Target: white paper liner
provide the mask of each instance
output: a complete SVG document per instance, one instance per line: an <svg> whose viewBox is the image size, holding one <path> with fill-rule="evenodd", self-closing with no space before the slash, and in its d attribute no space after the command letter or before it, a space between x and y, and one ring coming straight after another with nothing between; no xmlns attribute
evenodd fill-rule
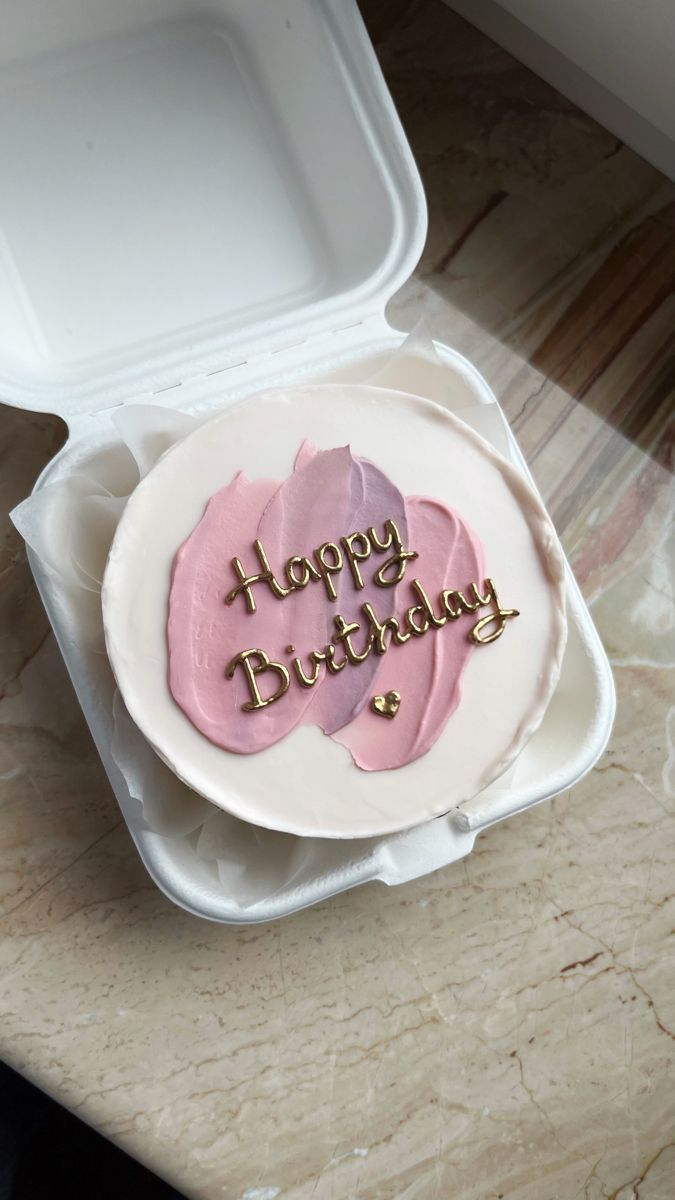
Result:
<svg viewBox="0 0 675 1200"><path fill-rule="evenodd" d="M118 691L114 688L111 713L112 729L111 753L132 798L140 803L145 826L159 837L189 841L194 854L213 869L235 916L283 891L294 889L361 859L378 846L385 847L378 876L391 885L424 873L424 848L418 844L421 827L388 838L339 840L294 836L260 828L239 820L211 804L181 782L155 753L130 718ZM105 654L100 602L96 601L113 535L128 496L117 497L92 476L79 472L41 489L13 510L12 519L33 553L71 595L78 597L79 636L92 651ZM510 442L497 404L456 404L449 393L447 374L424 327L418 327L382 367L359 382L418 393L417 375L424 364L426 396L451 409L510 458ZM127 405L115 410L112 419L122 444L126 445L136 464L140 481L164 452L202 422L190 415L158 405ZM492 787L512 789L517 762Z"/></svg>

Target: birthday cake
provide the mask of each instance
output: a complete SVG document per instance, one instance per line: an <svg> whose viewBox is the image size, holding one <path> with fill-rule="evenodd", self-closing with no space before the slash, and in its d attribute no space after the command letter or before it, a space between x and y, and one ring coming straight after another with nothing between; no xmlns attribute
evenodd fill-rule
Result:
<svg viewBox="0 0 675 1200"><path fill-rule="evenodd" d="M221 413L174 446L134 490L118 527L103 581L103 616L109 658L128 711L150 743L180 778L214 803L253 823L298 834L332 837L371 837L419 824L466 800L506 770L539 725L557 681L566 636L563 560L552 525L538 497L521 474L467 426L434 403L403 393L362 386L328 385L265 392Z"/></svg>

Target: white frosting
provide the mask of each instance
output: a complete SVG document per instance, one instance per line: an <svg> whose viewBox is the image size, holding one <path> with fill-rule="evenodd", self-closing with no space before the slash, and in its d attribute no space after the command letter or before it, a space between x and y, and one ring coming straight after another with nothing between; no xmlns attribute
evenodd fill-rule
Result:
<svg viewBox="0 0 675 1200"><path fill-rule="evenodd" d="M168 451L132 494L117 530L106 569L103 588L103 616L110 661L129 712L156 751L185 782L219 806L252 823L301 835L336 837L379 836L420 823L468 799L505 770L540 723L558 678L566 634L562 557L552 525L540 501L520 474L457 418L435 404L407 394L360 386L322 385L263 393L218 415ZM462 701L435 746L422 758L399 770L367 773L356 769L348 752L312 726L301 726L281 742L255 755L228 754L199 733L171 697L167 684L166 620L171 568L176 550L199 521L209 498L242 469L251 477L284 478L291 471L297 448L306 437L323 450L350 443L355 453L374 460L404 493L437 497L461 513L483 542L487 574L495 579L502 604L521 610L497 642L474 651L464 675ZM395 651L401 655L402 685L405 689L405 649Z"/></svg>

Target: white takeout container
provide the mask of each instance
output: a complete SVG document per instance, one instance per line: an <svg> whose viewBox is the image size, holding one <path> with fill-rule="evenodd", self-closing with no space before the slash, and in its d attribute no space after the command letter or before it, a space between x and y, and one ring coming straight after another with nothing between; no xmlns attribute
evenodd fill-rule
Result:
<svg viewBox="0 0 675 1200"><path fill-rule="evenodd" d="M385 303L410 275L425 242L426 212L420 180L354 0L92 0L84 7L76 0L11 0L4 13L0 117L0 330L0 397L7 404L59 414L68 423L69 440L35 486L39 489L76 470L108 478L116 440L109 413L124 403L155 403L203 415L258 389L296 380L364 379L405 340L384 320ZM559 685L544 721L510 773L454 812L403 834L336 846L314 877L242 910L188 845L151 832L111 756L113 681L107 664L78 637L78 613L68 589L31 554L32 569L94 739L141 857L154 880L176 902L196 914L223 921L264 921L296 910L369 879L399 884L468 854L480 829L570 787L592 766L606 745L614 713L614 690L607 661L573 576L568 570L569 639ZM496 403L485 382L461 356L439 345L440 365L416 372L416 392L431 390L456 412ZM516 444L504 421L497 440L528 474ZM405 387L406 359L397 364Z"/></svg>

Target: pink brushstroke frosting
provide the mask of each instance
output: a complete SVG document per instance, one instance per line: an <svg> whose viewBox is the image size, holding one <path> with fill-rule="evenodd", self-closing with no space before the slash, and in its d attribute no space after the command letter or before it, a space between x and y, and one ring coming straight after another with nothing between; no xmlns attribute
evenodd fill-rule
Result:
<svg viewBox="0 0 675 1200"><path fill-rule="evenodd" d="M483 578L483 553L479 541L457 514L441 502L421 497L404 498L391 480L370 461L353 455L348 447L319 452L306 442L301 447L292 473L286 481L248 480L242 473L210 499L202 518L174 558L168 617L169 685L173 697L192 723L213 743L237 754L252 754L272 745L300 724L316 724L350 751L357 766L368 771L400 767L424 755L434 744L461 699L461 677L474 647L467 635L466 617L395 646L331 675L323 665L314 687L301 687L294 677L281 699L252 713L241 708L251 695L242 670L226 679L225 667L241 650L263 648L271 662L289 666L296 653L306 665L313 650L322 650L335 636L334 616L365 624L361 606L370 602L381 622L394 615L403 623L406 611L420 600L410 585L419 578L433 603L443 589L464 589ZM387 520L395 521L405 548L417 552L396 587L377 587L373 576L394 550L375 553L361 565L364 587L357 591L347 563L332 577L338 598L330 601L323 583L317 580L279 600L264 583L254 587L256 613L249 613L242 593L229 606L224 600L237 581L231 564L236 555L250 574L261 569L252 549L256 538L262 541L277 579L285 585L284 566L292 555L311 555L318 546L372 527L381 535ZM395 720L385 720L370 710L371 697L393 689L401 693L401 706ZM354 633L354 644L360 651L365 636ZM280 680L270 671L269 693Z"/></svg>

